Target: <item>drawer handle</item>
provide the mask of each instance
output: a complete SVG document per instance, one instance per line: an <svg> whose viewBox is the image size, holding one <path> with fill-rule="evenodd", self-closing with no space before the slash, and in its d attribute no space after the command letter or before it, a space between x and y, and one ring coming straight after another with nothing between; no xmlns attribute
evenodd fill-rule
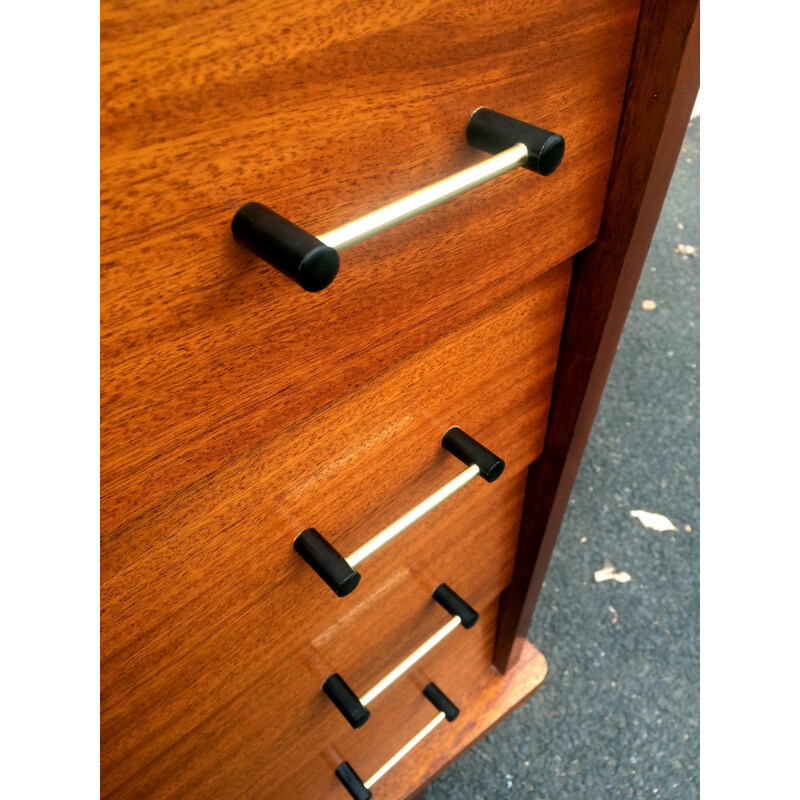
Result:
<svg viewBox="0 0 800 800"><path fill-rule="evenodd" d="M294 540L294 549L314 570L339 597L346 596L354 590L360 581L360 575L354 568L393 539L478 475L490 483L500 477L506 464L501 459L456 426L449 429L444 436L441 445L469 467L371 539L346 558L314 528L305 529Z"/></svg>
<svg viewBox="0 0 800 800"><path fill-rule="evenodd" d="M470 628L479 620L479 614L446 584L442 583L434 590L433 599L452 615L452 619L435 633L363 695L359 698L346 682L337 672L326 679L322 686L324 692L353 728L358 728L366 723L370 715L367 705L371 702L461 624L466 630Z"/></svg>
<svg viewBox="0 0 800 800"><path fill-rule="evenodd" d="M371 788L379 780L445 719L450 722L456 719L459 714L459 710L437 686L431 682L424 688L423 693L439 713L417 734L367 780L363 782L348 762L343 762L335 771L336 776L355 800L369 800L372 796Z"/></svg>
<svg viewBox="0 0 800 800"><path fill-rule="evenodd" d="M258 202L249 202L237 210L232 222L232 233L237 242L311 292L322 290L333 281L339 269L339 252L423 211L427 210L507 172L520 165L541 175L549 175L560 165L565 149L564 139L559 135L486 108L478 108L471 117L466 128L467 143L474 148L493 154L491 158L454 174L342 226L316 237Z"/></svg>

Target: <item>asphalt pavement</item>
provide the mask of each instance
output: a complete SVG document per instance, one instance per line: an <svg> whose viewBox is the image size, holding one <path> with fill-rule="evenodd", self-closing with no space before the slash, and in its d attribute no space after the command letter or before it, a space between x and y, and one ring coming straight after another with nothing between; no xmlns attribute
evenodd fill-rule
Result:
<svg viewBox="0 0 800 800"><path fill-rule="evenodd" d="M543 800L611 798L650 798L682 800L699 796L699 149L700 117L689 127L563 523L529 635L549 661L548 676L539 691L430 785L425 800L481 800L522 797ZM665 516L676 530L654 530L630 512L642 511ZM631 577L627 582L595 581L594 574L606 566Z"/></svg>

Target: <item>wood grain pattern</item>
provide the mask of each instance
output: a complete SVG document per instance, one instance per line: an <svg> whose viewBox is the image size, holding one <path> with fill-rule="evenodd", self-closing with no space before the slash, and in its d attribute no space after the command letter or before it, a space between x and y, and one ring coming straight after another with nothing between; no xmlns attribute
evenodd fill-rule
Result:
<svg viewBox="0 0 800 800"><path fill-rule="evenodd" d="M400 797L424 784L543 680L545 661L527 645L513 675L503 682L491 668L498 595L512 578L527 466L541 453L574 253L593 241L599 228L640 0L541 0L532 7L500 1L412 0L407 4L285 0L144 0L135 4L102 0L102 339L102 618L102 793L107 798L341 797L332 769L346 757L366 776L426 722L431 710L418 691L431 678L465 707L462 717L415 754L381 783L381 797ZM483 158L464 143L465 121L480 104L557 131L568 141L564 163L550 179L516 171L345 252L338 280L321 295L308 294L234 244L228 227L234 211L245 201L258 199L317 234ZM457 423L507 460L507 472L495 485L474 482L363 565L362 585L350 598L336 599L290 547L295 534L313 524L346 554L464 468L438 446L445 429ZM444 580L483 612L477 629L457 632L375 702L368 728L352 732L318 688L329 672L338 671L363 691L442 624L443 612L429 595Z"/></svg>
<svg viewBox="0 0 800 800"><path fill-rule="evenodd" d="M534 6L495 2L317 3L310 6L297 0L127 3L106 1L102 5L102 525L105 533L220 467L231 458L291 426L473 316L524 281L570 256L593 240L599 225L639 0L543 0ZM465 145L463 131L470 113L482 104L561 132L568 143L562 167L547 180L521 169L346 252L340 276L328 291L311 296L237 246L229 234L230 219L241 202L257 199L318 233L484 157Z"/></svg>
<svg viewBox="0 0 800 800"><path fill-rule="evenodd" d="M530 469L513 582L503 595L494 663L502 670L510 668L522 650L569 497L676 162L699 86L699 7L696 0L682 0L666 4L649 0L643 2L619 137L599 240L576 259L543 456Z"/></svg>
<svg viewBox="0 0 800 800"><path fill-rule="evenodd" d="M265 780L279 780L287 763L301 765L307 753L323 751L348 725L319 690L326 676L338 670L357 691L365 691L447 620L447 615L430 597L436 585L445 580L479 609L510 580L514 537L522 507L524 474L503 488L487 511L487 496L454 507L436 524L415 532L420 539L406 544L399 558L379 557L366 584L345 600L323 592L300 564L294 572L295 583L286 582L227 621L206 627L187 650L185 639L164 624L159 650L149 647L146 660L126 652L112 662L103 711L104 791L118 797L139 797L138 785L152 785L146 796L158 796L175 786L186 796L196 768L203 770L204 793L192 786L193 796L235 796L235 787L263 773ZM349 651L330 629L333 620L351 635ZM440 647L445 652L471 631L457 630ZM450 541L457 535L465 548L457 553ZM381 695L372 709L376 715L386 700ZM358 631L346 623L352 617L363 624ZM466 557L467 553L480 554L480 562ZM262 762L268 754L272 767Z"/></svg>
<svg viewBox="0 0 800 800"><path fill-rule="evenodd" d="M461 714L453 723L440 725L426 740L426 745L411 752L396 768L386 775L379 784L381 800L401 800L417 787L425 787L439 775L451 762L475 744L516 708L528 699L541 685L546 675L547 665L545 658L530 642L525 642L515 665L504 676L492 668L483 669L478 679L472 683L467 691L461 690L457 696ZM344 800L347 796L342 794L333 797ZM453 669L448 663L447 670Z"/></svg>
<svg viewBox="0 0 800 800"><path fill-rule="evenodd" d="M446 648L433 651L373 704L373 716L363 728L353 731L331 714L319 690L313 695L319 706L316 747L283 749L274 731L261 728L253 709L271 703L275 698L267 676L253 685L246 695L237 698L220 712L205 720L190 739L184 739L108 797L166 798L195 797L268 798L347 798L347 794L333 774L337 765L348 759L365 780L433 717L430 704L421 695L422 688L432 679L463 711L454 723L443 725L380 782L380 798L401 798L431 780L444 766L448 754L457 754L468 747L541 684L547 668L544 659L530 644L514 674L504 679L489 666L492 655L497 602L479 606L482 618L471 631L457 630ZM288 720L282 739L293 739L293 724Z"/></svg>
<svg viewBox="0 0 800 800"><path fill-rule="evenodd" d="M317 723L320 684L330 672L339 670L352 684L366 689L443 622L429 594L443 580L474 603L491 601L510 580L526 470L541 448L572 262L566 262L517 289L492 308L300 424L226 464L223 469L102 538L102 688L103 792L126 792L146 777L134 775L175 747L202 747L198 725L222 709L241 702L256 681L259 693L283 698L280 707L247 705L260 743L268 731L274 753L304 752L329 729ZM464 468L439 446L443 432L456 422L507 459L507 471L495 484L475 481L362 565L363 582L350 598L336 598L290 547L295 534L313 524L346 554ZM332 636L364 602L364 628L350 662L328 655L319 640ZM421 582L418 594L400 593L388 605L406 609L388 622L370 607L370 598L406 581L405 573ZM235 783L251 768L240 759L219 771ZM293 721L298 733L288 738L283 727Z"/></svg>

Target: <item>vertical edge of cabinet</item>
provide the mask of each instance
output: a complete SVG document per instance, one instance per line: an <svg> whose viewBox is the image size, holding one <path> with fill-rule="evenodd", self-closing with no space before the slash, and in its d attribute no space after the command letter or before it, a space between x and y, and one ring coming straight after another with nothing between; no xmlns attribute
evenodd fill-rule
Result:
<svg viewBox="0 0 800 800"><path fill-rule="evenodd" d="M643 0L633 48L630 72L598 241L576 256L554 385L543 455L530 467L512 582L501 596L494 664L502 672L509 670L520 657L570 494L680 150L699 87L699 0L680 0L666 5L655 0Z"/></svg>

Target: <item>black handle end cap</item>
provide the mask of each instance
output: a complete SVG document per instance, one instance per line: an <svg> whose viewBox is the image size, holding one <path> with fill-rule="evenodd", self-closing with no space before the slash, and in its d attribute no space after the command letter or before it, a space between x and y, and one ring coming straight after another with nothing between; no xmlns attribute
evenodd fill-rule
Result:
<svg viewBox="0 0 800 800"><path fill-rule="evenodd" d="M297 271L297 281L304 290L311 292L318 292L328 287L338 274L339 264L339 256L336 250L326 245L322 244L308 252L301 261Z"/></svg>
<svg viewBox="0 0 800 800"><path fill-rule="evenodd" d="M234 239L242 246L285 274L308 292L317 292L329 286L336 276L339 268L339 257L338 252L295 224L259 202L248 202L239 208L232 219L231 228Z"/></svg>
<svg viewBox="0 0 800 800"><path fill-rule="evenodd" d="M468 466L474 464L478 466L481 476L488 482L493 482L501 476L505 467L505 462L455 425L445 433L441 443L444 448Z"/></svg>
<svg viewBox="0 0 800 800"><path fill-rule="evenodd" d="M449 614L460 617L462 626L466 629L473 627L479 619L479 613L474 609L446 584L442 583L437 586L433 593L433 599L441 605Z"/></svg>
<svg viewBox="0 0 800 800"><path fill-rule="evenodd" d="M348 762L343 762L335 771L336 776L355 800L369 800L373 797L371 791L364 786L363 782Z"/></svg>
<svg viewBox="0 0 800 800"><path fill-rule="evenodd" d="M370 712L361 702L346 682L337 672L327 678L322 686L322 690L329 698L346 719L352 728L356 729L364 725L370 717Z"/></svg>
<svg viewBox="0 0 800 800"><path fill-rule="evenodd" d="M424 695L434 706L439 711L445 713L445 719L450 723L458 717L460 711L449 699L435 684L431 682L423 690Z"/></svg>
<svg viewBox="0 0 800 800"><path fill-rule="evenodd" d="M331 544L314 528L308 528L300 533L295 539L293 545L295 550L312 568L339 597L344 597L354 591L360 580L361 576Z"/></svg>
<svg viewBox="0 0 800 800"><path fill-rule="evenodd" d="M523 167L544 176L552 174L561 163L565 150L565 141L560 135L487 108L481 107L474 112L467 125L466 136L469 145L490 154L496 154L521 142L528 149L528 158Z"/></svg>
<svg viewBox="0 0 800 800"><path fill-rule="evenodd" d="M535 169L527 163L525 166L537 172L543 176L547 176L553 173L559 166L563 158L565 151L565 142L562 136L554 133L542 146L538 156L538 161Z"/></svg>

